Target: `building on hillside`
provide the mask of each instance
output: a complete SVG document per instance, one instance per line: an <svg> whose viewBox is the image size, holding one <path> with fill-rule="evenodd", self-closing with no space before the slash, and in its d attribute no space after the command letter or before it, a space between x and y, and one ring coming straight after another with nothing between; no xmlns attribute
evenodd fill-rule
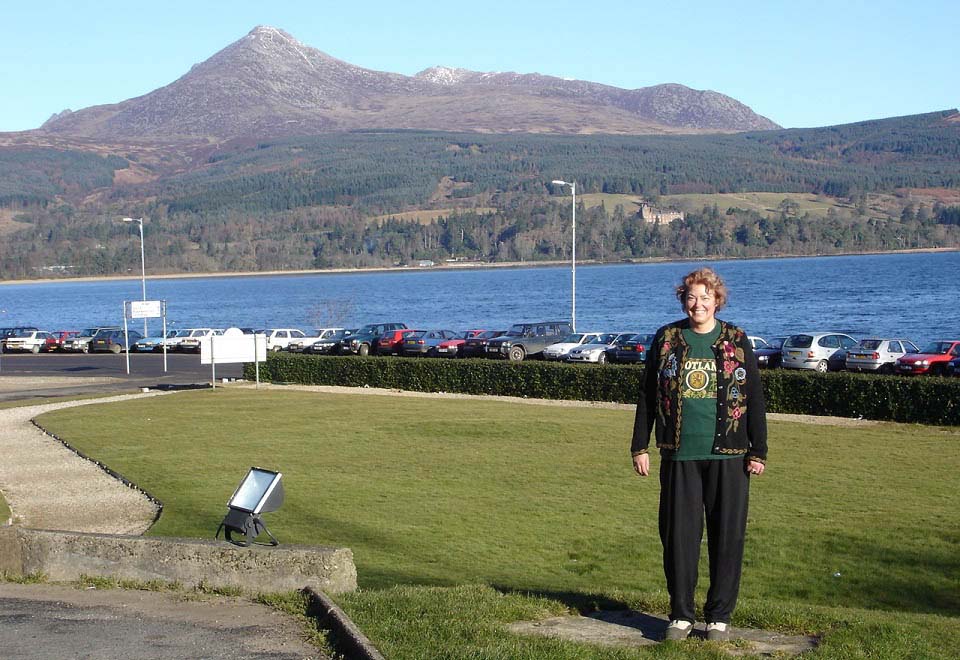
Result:
<svg viewBox="0 0 960 660"><path fill-rule="evenodd" d="M654 223L658 222L667 224L674 220L683 220L685 216L682 211L672 210L664 210L646 203L641 203L639 214L641 219L647 223Z"/></svg>

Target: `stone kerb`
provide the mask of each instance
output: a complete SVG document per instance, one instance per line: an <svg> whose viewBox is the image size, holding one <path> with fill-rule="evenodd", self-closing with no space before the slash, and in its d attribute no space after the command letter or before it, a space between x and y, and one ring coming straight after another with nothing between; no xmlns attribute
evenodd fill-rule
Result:
<svg viewBox="0 0 960 660"><path fill-rule="evenodd" d="M293 545L237 547L224 541L150 537L152 538L7 527L0 530L0 569L14 575L42 572L51 580L62 581L77 580L81 575L102 576L141 581L162 580L195 586L201 583L213 587L234 587L251 593L292 591L309 587L329 593L354 592L358 583L352 551L347 548Z"/></svg>

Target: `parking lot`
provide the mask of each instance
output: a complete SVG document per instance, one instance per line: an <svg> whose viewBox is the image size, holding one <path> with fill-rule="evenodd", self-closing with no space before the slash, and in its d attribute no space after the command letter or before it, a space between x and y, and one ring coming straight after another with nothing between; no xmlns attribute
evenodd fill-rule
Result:
<svg viewBox="0 0 960 660"><path fill-rule="evenodd" d="M66 396L123 391L144 387L169 388L204 386L212 381L211 365L201 365L198 354L168 354L166 372L163 363L163 354L144 354L134 353L130 354L130 374L126 370L126 355L106 353L93 354L73 353L25 354L3 353L0 357L0 402L40 397ZM240 378L242 371L242 364L217 365L216 378Z"/></svg>

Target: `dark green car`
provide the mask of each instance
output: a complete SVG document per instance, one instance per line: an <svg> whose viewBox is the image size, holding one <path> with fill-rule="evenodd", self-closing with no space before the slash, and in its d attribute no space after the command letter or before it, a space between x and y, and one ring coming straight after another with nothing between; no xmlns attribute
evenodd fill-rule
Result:
<svg viewBox="0 0 960 660"><path fill-rule="evenodd" d="M540 322L514 324L505 334L490 340L486 348L486 357L506 359L513 361L521 361L530 356L539 356L545 347L557 342L572 332L571 324L566 321L544 321Z"/></svg>

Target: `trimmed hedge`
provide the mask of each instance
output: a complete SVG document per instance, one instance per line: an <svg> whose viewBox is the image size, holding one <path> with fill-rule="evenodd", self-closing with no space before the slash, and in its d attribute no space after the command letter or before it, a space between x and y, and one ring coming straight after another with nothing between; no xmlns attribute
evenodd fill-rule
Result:
<svg viewBox="0 0 960 660"><path fill-rule="evenodd" d="M536 361L512 362L478 359L465 360L336 356L314 356L273 352L260 368L261 380L312 385L363 386L405 390L499 395L538 398L636 403L643 367L624 365L574 365ZM960 378L883 376L870 374L842 373L819 374L805 371L766 370L761 372L768 412L834 416L937 425L960 425ZM244 378L254 379L254 365L245 364Z"/></svg>

